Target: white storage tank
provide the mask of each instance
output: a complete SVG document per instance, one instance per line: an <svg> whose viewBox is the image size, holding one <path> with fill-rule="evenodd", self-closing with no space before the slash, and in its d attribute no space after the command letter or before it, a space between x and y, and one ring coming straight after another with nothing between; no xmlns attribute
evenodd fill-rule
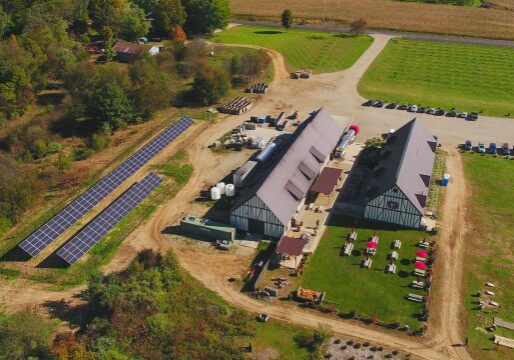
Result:
<svg viewBox="0 0 514 360"><path fill-rule="evenodd" d="M220 190L220 194L223 195L225 194L225 184L224 182L220 182L215 186Z"/></svg>
<svg viewBox="0 0 514 360"><path fill-rule="evenodd" d="M211 190L211 199L216 201L220 199L221 197L221 193L219 188L217 187L212 187Z"/></svg>
<svg viewBox="0 0 514 360"><path fill-rule="evenodd" d="M227 197L231 197L235 196L235 188L234 184L227 184L225 187L225 193Z"/></svg>

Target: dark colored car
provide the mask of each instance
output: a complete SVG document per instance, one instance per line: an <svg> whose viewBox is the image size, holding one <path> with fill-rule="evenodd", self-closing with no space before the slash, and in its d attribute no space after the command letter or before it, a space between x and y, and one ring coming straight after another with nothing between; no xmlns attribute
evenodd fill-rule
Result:
<svg viewBox="0 0 514 360"><path fill-rule="evenodd" d="M436 113L436 112L435 108L427 108L427 109L426 113L430 115L435 115Z"/></svg>
<svg viewBox="0 0 514 360"><path fill-rule="evenodd" d="M373 106L377 108L382 108L385 104L387 102L380 100L376 102Z"/></svg>
<svg viewBox="0 0 514 360"><path fill-rule="evenodd" d="M396 102L392 102L390 103L385 107L388 109L394 109L396 108L398 103Z"/></svg>
<svg viewBox="0 0 514 360"><path fill-rule="evenodd" d="M467 116L467 120L474 121L476 121L478 118L478 113L476 112L472 112Z"/></svg>
<svg viewBox="0 0 514 360"><path fill-rule="evenodd" d="M426 111L426 107L420 106L419 108L418 106L417 113L425 113Z"/></svg>
<svg viewBox="0 0 514 360"><path fill-rule="evenodd" d="M452 117L457 117L457 112L455 108L453 108L450 110L451 111L447 113L447 116Z"/></svg>
<svg viewBox="0 0 514 360"><path fill-rule="evenodd" d="M374 100L370 99L369 99L361 105L366 106L372 106L374 104Z"/></svg>
<svg viewBox="0 0 514 360"><path fill-rule="evenodd" d="M446 111L443 109L438 109L435 113L436 116L441 116L445 115Z"/></svg>
<svg viewBox="0 0 514 360"><path fill-rule="evenodd" d="M502 154L508 156L506 155L510 155L510 150L509 145L508 143L504 143L502 146Z"/></svg>
<svg viewBox="0 0 514 360"><path fill-rule="evenodd" d="M497 148L496 143L490 143L489 148L489 153L494 155L497 154Z"/></svg>
<svg viewBox="0 0 514 360"><path fill-rule="evenodd" d="M464 149L470 151L472 150L472 144L471 140L466 140L465 144L464 145Z"/></svg>
<svg viewBox="0 0 514 360"><path fill-rule="evenodd" d="M408 110L406 109L410 106L406 104L402 104L398 106L397 109L398 110Z"/></svg>

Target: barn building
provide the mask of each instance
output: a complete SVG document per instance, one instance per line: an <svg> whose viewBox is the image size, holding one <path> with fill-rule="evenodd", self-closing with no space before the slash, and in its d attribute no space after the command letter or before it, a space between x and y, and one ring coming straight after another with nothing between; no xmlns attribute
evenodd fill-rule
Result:
<svg viewBox="0 0 514 360"><path fill-rule="evenodd" d="M437 140L424 128L419 120L413 119L390 136L381 150L379 162L374 169L372 177L366 191L364 217L370 219L382 222L390 223L409 228L420 228L424 210L428 198L429 186L435 159Z"/></svg>
<svg viewBox="0 0 514 360"><path fill-rule="evenodd" d="M326 110L322 109L315 112L298 127L295 132L282 141L279 147L261 170L253 184L241 194L240 198L230 213L230 224L240 230L254 234L259 234L271 238L280 238L290 227L292 219L301 209L311 186L328 162L331 153L341 136L342 130Z"/></svg>

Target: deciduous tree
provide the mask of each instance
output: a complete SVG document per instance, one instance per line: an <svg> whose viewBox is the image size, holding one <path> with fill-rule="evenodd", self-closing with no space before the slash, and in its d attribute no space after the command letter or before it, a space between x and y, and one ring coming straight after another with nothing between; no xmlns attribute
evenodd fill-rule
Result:
<svg viewBox="0 0 514 360"><path fill-rule="evenodd" d="M291 10L287 9L282 12L281 19L282 26L287 29L289 29L291 26L293 22L293 14Z"/></svg>
<svg viewBox="0 0 514 360"><path fill-rule="evenodd" d="M186 10L187 18L185 24L185 28L186 32L193 35L198 34L212 34L217 29L225 28L228 24L231 14L229 0L184 0L184 5Z"/></svg>

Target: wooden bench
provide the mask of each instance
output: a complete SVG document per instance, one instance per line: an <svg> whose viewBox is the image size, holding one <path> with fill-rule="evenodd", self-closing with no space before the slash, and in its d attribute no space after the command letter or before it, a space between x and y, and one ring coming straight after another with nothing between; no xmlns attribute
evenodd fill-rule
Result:
<svg viewBox="0 0 514 360"><path fill-rule="evenodd" d="M415 294L409 293L407 297L409 301L410 300L416 302L423 302L423 296L422 296Z"/></svg>

